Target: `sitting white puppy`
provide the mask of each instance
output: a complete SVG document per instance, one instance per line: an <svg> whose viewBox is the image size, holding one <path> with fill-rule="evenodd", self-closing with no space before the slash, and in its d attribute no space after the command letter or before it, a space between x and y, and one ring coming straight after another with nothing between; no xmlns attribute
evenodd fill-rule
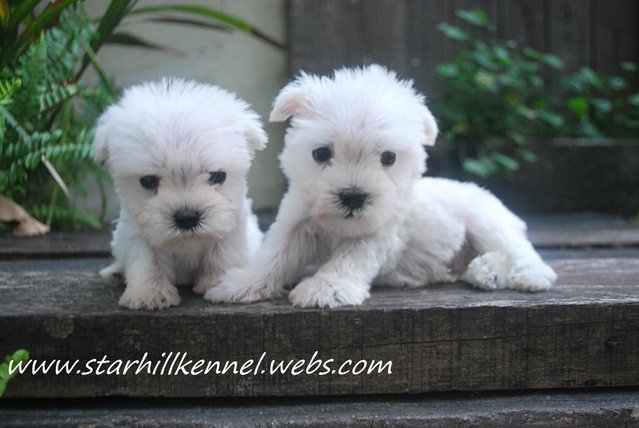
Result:
<svg viewBox="0 0 639 428"><path fill-rule="evenodd" d="M557 277L552 269L545 264L527 239L525 223L508 210L490 193L474 185L443 179L424 178L426 154L422 146L434 144L438 130L435 120L424 104L424 98L413 90L412 82L398 80L394 73L376 65L361 69L341 69L331 78L303 74L281 91L274 104L271 120L282 121L292 117L281 159L283 168L290 181L290 187L281 204L279 213L256 257L243 269L231 269L220 284L206 293L205 298L212 301L248 302L280 296L288 285L295 285L308 264L320 264L317 273L300 281L288 296L293 305L304 307L330 307L361 304L368 296L371 284L417 287L430 283L463 280L485 290L504 288L534 291L548 289Z"/></svg>
<svg viewBox="0 0 639 428"><path fill-rule="evenodd" d="M102 277L113 283L124 276L126 288L119 302L121 306L133 309L160 309L179 304L180 300L175 284L194 284L193 292L202 293L218 283L228 268L243 266L261 242L262 235L251 212L247 192L246 176L255 150L263 149L267 140L258 117L246 103L220 88L179 79L165 79L159 82L142 84L128 89L118 103L110 107L99 119L93 148L96 162L106 161L121 203L120 214L112 240L113 264L99 272Z"/></svg>

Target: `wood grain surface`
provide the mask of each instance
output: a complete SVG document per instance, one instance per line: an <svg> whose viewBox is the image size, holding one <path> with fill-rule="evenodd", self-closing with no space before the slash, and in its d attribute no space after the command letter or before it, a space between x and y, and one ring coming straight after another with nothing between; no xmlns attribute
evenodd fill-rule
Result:
<svg viewBox="0 0 639 428"><path fill-rule="evenodd" d="M266 353L266 361L309 360L316 350L320 359L334 359L336 365L349 359L392 361L392 374L363 375L296 375L288 374L169 376L130 373L124 376L23 375L13 380L7 395L15 397L85 397L113 395L183 397L334 395L472 390L526 389L638 385L639 379L639 259L554 260L552 264L559 274L558 285L548 292L535 294L506 291L484 292L463 284L440 285L422 289L376 289L365 305L328 310L292 308L286 300L248 305L211 305L186 290L180 290L185 302L179 307L159 312L138 312L118 308L117 301L122 289L105 286L93 271L25 271L0 274L0 355L24 346L35 359L89 360L107 355L108 359L138 359L147 351L150 359L161 359L162 352L187 352L190 359L247 361Z"/></svg>

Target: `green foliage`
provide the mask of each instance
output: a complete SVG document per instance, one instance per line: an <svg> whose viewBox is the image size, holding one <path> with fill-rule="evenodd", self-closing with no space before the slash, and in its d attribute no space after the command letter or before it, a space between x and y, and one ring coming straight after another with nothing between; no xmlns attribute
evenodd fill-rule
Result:
<svg viewBox="0 0 639 428"><path fill-rule="evenodd" d="M13 354L5 357L5 361L0 365L0 397L2 397L6 389L8 381L17 374L17 372L9 373L9 365L12 361L12 366L15 367L20 362L26 362L29 358L29 354L25 349L20 349Z"/></svg>
<svg viewBox="0 0 639 428"><path fill-rule="evenodd" d="M47 160L59 174L64 182L73 185L81 184L82 177L91 170L90 154L92 135L90 129L96 116L116 96L107 80L92 88L78 82L78 70L85 58L87 48L94 39L96 28L86 15L81 6L66 7L55 26L39 33L24 49L15 49L20 54L4 67L0 73L0 193L14 200L30 211L36 206L46 205L47 209L39 209L36 217L47 220L55 226L70 227L79 224L96 227L100 224L97 218L75 210L67 198L58 196L58 184L45 164Z"/></svg>
<svg viewBox="0 0 639 428"><path fill-rule="evenodd" d="M497 173L508 173L519 169L521 161L532 162L537 158L524 144L525 137L549 137L564 136L587 137L627 137L639 135L639 92L628 94L628 82L620 76L603 76L587 68L568 75L563 75L563 61L559 58L519 44L513 40L501 40L496 36L495 28L484 11L476 10L458 10L455 14L470 27L469 31L444 23L438 27L447 38L460 45L460 51L451 62L439 65L436 71L444 85L434 104L434 109L440 123L444 137L457 147L464 171L482 177ZM625 73L637 73L637 66L631 63L624 63L620 66Z"/></svg>
<svg viewBox="0 0 639 428"><path fill-rule="evenodd" d="M59 193L69 184L80 196L85 193L82 179L88 173L97 178L100 189L106 173L92 164L90 157L93 124L100 112L117 97L117 92L95 54L106 43L120 44L131 47L176 51L129 33L116 31L122 20L131 15L146 16L151 21L219 30L235 30L247 33L281 49L286 47L258 31L248 22L206 6L169 4L135 9L138 0L112 0L101 17L93 22L87 17L81 0L26 0L22 1L0 0L0 194L7 196L54 227L101 226L97 218L74 209L73 202ZM79 82L83 73L90 65L97 73L101 81L93 87ZM61 183L55 180L56 173L62 178Z"/></svg>
<svg viewBox="0 0 639 428"><path fill-rule="evenodd" d="M639 91L629 93L627 80L621 76L606 76L587 68L583 68L570 75L562 77L561 82L567 95L563 110L567 123L561 135L581 137L612 137L623 138L639 136ZM634 63L625 62L620 65L621 71L627 74L637 73L637 67Z"/></svg>
<svg viewBox="0 0 639 428"><path fill-rule="evenodd" d="M518 169L521 161L534 161L535 157L523 144L526 135L552 134L553 130L564 125L563 117L554 110L547 95L548 90L544 72L548 69L562 69L563 62L555 56L541 53L531 48L519 46L514 40L503 41L496 37L494 26L482 10L460 10L456 12L457 16L472 26L482 36L477 36L458 27L440 23L439 28L447 38L462 44L460 52L451 62L439 65L436 71L445 84L439 96L435 101L434 107L445 137L457 146L463 167L467 172L484 177L496 173L509 172ZM488 140L492 140L492 146L487 145Z"/></svg>

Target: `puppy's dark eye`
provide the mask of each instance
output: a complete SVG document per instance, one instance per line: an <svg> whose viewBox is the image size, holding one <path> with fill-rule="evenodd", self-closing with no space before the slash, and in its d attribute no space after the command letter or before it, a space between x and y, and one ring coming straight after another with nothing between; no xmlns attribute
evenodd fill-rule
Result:
<svg viewBox="0 0 639 428"><path fill-rule="evenodd" d="M332 158L332 152L330 148L326 146L322 146L322 147L317 148L312 151L312 155L315 161L319 163L323 163L326 162Z"/></svg>
<svg viewBox="0 0 639 428"><path fill-rule="evenodd" d="M159 186L160 178L160 177L153 175L148 175L141 177L139 181L142 187L147 190L155 190Z"/></svg>
<svg viewBox="0 0 639 428"><path fill-rule="evenodd" d="M390 166L394 164L396 159L396 156L394 152L388 151L386 151L381 154L381 162L383 166Z"/></svg>
<svg viewBox="0 0 639 428"><path fill-rule="evenodd" d="M216 184L222 184L226 179L226 172L219 170L217 171L211 172L209 178L209 184L213 185Z"/></svg>

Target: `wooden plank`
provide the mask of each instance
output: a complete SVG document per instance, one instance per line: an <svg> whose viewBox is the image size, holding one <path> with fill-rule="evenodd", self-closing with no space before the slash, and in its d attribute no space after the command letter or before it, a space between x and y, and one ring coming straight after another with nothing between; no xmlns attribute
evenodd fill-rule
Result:
<svg viewBox="0 0 639 428"><path fill-rule="evenodd" d="M546 0L499 0L499 15L498 34L500 37L508 40L512 39L517 41L522 46L528 46L543 52L545 48L545 17L544 15Z"/></svg>
<svg viewBox="0 0 639 428"><path fill-rule="evenodd" d="M408 67L407 76L414 79L416 87L428 97L435 94L440 83L434 70L440 64L448 61L452 57L453 43L446 38L441 32L437 30L437 25L444 22L451 24L455 23L454 6L449 0L433 0L426 2L419 0L408 0L407 5L407 33Z"/></svg>
<svg viewBox="0 0 639 428"><path fill-rule="evenodd" d="M614 229L598 230L584 229L580 230L575 228L569 230L561 229L551 229L532 231L529 234L530 239L534 242L536 246L544 248L571 248L590 247L594 246L599 247L618 247L639 246L639 228L631 226Z"/></svg>
<svg viewBox="0 0 639 428"><path fill-rule="evenodd" d="M632 426L637 424L639 417L634 410L639 398L639 391L584 392L563 392L488 394L453 394L421 395L409 397L341 397L337 399L304 399L229 400L193 399L186 400L162 399L144 400L106 399L77 402L68 400L42 403L36 400L21 401L11 400L5 408L0 407L0 417L4 426L65 428L70 426L87 427L91 426L110 427L135 426L155 427L196 426L249 426L360 427L398 426L407 427L442 426L466 427L487 426L530 426L561 427Z"/></svg>
<svg viewBox="0 0 639 428"><path fill-rule="evenodd" d="M75 232L69 233L57 232L42 236L30 237L18 237L8 234L0 236L0 260L7 259L31 259L48 257L55 258L80 257L107 257L110 253L110 246L111 234L107 231L97 231L93 232Z"/></svg>
<svg viewBox="0 0 639 428"><path fill-rule="evenodd" d="M551 262L559 275L558 285L547 293L532 294L509 291L483 292L462 284L429 287L425 289L377 289L362 307L303 310L291 307L285 300L247 305L211 305L182 289L183 305L161 312L135 312L116 307L121 289L104 286L94 272L74 271L49 273L40 271L0 273L0 355L22 347L28 349L34 359L81 360L80 367L93 358L139 360L146 351L150 360L163 362L162 352L184 352L192 359L254 361L266 352L264 370L268 369L271 361L310 360L315 351L322 360L334 359L331 371L347 360L392 361L392 374L341 375L331 372L323 376L286 373L248 375L224 374L162 376L145 373L107 376L87 375L24 375L12 380L8 394L14 397L84 397L117 395L171 397L194 396L260 396L407 393L438 391L624 386L639 385L639 259L602 259L594 260L560 260Z"/></svg>
<svg viewBox="0 0 639 428"><path fill-rule="evenodd" d="M290 0L289 5L289 30L292 50L300 55L292 59L292 71L302 70L319 73L330 73L333 69L345 66L354 66L376 62L389 66L401 72L405 69L406 59L405 26L405 0L332 1L328 2L312 2L301 0Z"/></svg>
<svg viewBox="0 0 639 428"><path fill-rule="evenodd" d="M590 65L590 50L591 46L590 35L590 6L591 0L582 0L578 1L568 0L551 0L546 3L545 17L546 21L545 27L547 32L545 51L553 53L563 59L568 70L574 70L582 66Z"/></svg>
<svg viewBox="0 0 639 428"><path fill-rule="evenodd" d="M622 247L639 247L639 223L611 215L571 214L552 214L550 215L533 215L526 218L529 224L529 237L535 246L545 248ZM55 233L39 237L26 238L4 235L0 235L0 260L32 260L46 258L60 259L65 258L110 257L110 231L91 232ZM263 230L267 230L274 217L262 215L259 220Z"/></svg>
<svg viewBox="0 0 639 428"><path fill-rule="evenodd" d="M566 145L562 140L558 145L551 141L530 141L529 148L538 156L535 163L522 163L521 168L510 177L494 176L480 183L495 193L509 207L517 212L576 212L586 210L622 214L633 218L639 211L639 169L639 144L627 144L607 146L601 145Z"/></svg>
<svg viewBox="0 0 639 428"><path fill-rule="evenodd" d="M292 49L300 55L293 58L291 67L294 72L301 69L325 74L338 67L378 62L391 66L415 80L418 88L433 97L439 86L433 71L436 65L449 60L454 53L454 45L445 39L436 27L439 22L460 23L453 13L457 9L483 8L495 23L500 37L511 38L542 51L555 53L564 59L570 71L585 65L603 72L615 71L621 61L639 62L639 28L636 24L639 18L639 3L634 0L459 0L451 1L385 0L312 2L303 0L290 0L289 5L289 33Z"/></svg>
<svg viewBox="0 0 639 428"><path fill-rule="evenodd" d="M591 18L592 22L592 67L602 73L620 75L619 63L623 61L639 62L639 2L632 0L592 0ZM630 84L636 86L639 82L635 73L634 77L628 73L623 76L630 79Z"/></svg>

